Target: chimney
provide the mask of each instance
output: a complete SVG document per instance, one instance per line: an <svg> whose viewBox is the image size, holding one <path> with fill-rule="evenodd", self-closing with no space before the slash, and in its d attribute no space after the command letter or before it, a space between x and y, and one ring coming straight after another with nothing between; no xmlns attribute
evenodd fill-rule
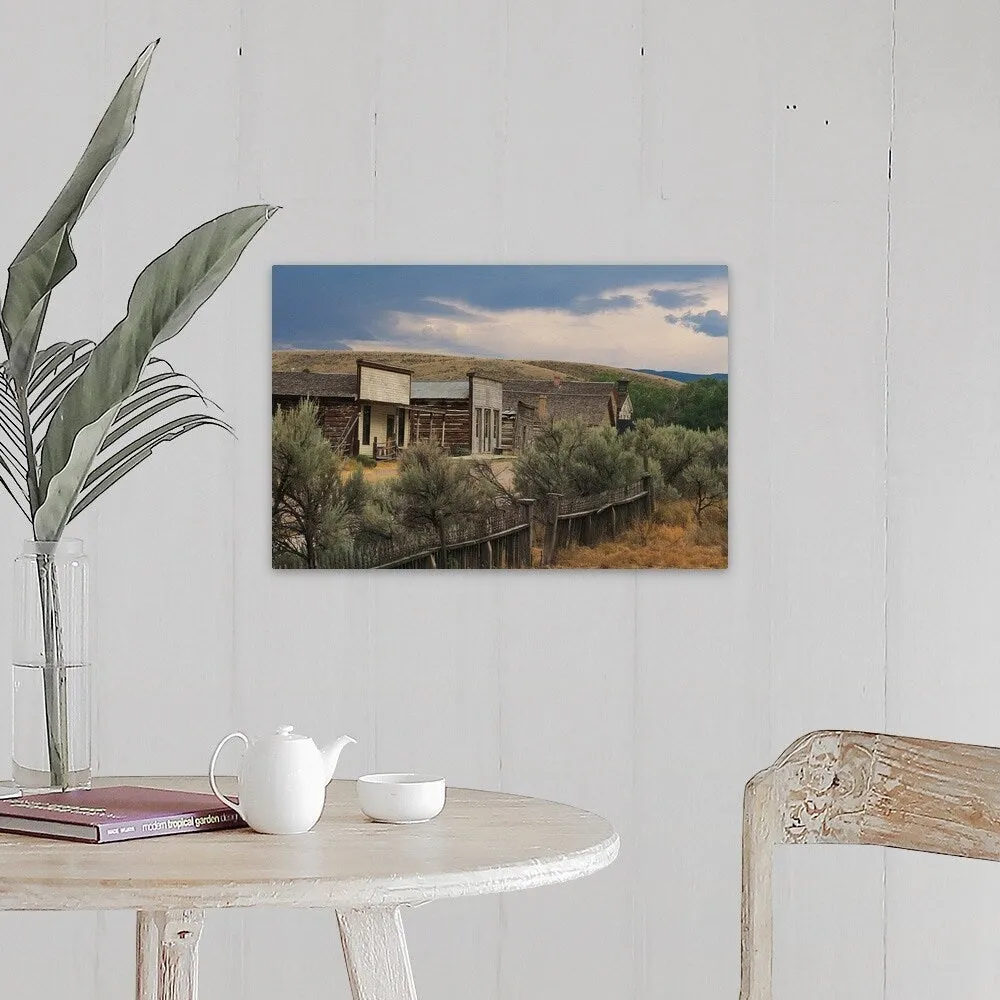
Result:
<svg viewBox="0 0 1000 1000"><path fill-rule="evenodd" d="M618 379L616 387L620 405L627 395L629 390L630 380L623 378Z"/></svg>
<svg viewBox="0 0 1000 1000"><path fill-rule="evenodd" d="M553 384L554 388L559 389L562 384L562 377L559 373L553 376Z"/></svg>

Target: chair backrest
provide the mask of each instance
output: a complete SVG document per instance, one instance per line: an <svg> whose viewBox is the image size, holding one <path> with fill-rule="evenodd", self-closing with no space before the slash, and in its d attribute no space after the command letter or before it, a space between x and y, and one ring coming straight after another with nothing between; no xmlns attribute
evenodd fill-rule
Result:
<svg viewBox="0 0 1000 1000"><path fill-rule="evenodd" d="M881 734L843 731L817 731L798 739L770 766L748 781L744 798L742 916L741 1000L772 1000L772 853L775 845L828 843L873 845L1000 861L1000 749Z"/></svg>

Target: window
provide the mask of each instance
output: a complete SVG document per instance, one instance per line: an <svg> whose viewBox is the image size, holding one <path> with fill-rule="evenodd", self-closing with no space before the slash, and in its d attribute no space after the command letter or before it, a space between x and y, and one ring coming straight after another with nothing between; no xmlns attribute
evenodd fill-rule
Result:
<svg viewBox="0 0 1000 1000"><path fill-rule="evenodd" d="M403 408L398 411L398 443L401 447L405 445L406 429L406 412Z"/></svg>
<svg viewBox="0 0 1000 1000"><path fill-rule="evenodd" d="M500 442L500 410L494 410L494 447L499 446Z"/></svg>
<svg viewBox="0 0 1000 1000"><path fill-rule="evenodd" d="M386 417L386 438L387 442L392 440L396 435L396 420L395 415L389 413Z"/></svg>
<svg viewBox="0 0 1000 1000"><path fill-rule="evenodd" d="M475 411L475 439L478 450L481 450L482 444L482 423L483 409L477 407Z"/></svg>
<svg viewBox="0 0 1000 1000"><path fill-rule="evenodd" d="M371 444L371 405L365 405L362 409L362 445L367 446Z"/></svg>

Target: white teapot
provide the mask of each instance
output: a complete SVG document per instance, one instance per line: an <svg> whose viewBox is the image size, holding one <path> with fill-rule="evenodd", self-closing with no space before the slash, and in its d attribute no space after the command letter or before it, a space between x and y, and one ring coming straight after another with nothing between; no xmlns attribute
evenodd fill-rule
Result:
<svg viewBox="0 0 1000 1000"><path fill-rule="evenodd" d="M345 735L321 750L309 737L293 732L293 726L279 726L273 733L251 741L241 732L230 733L216 747L210 763L209 776L212 792L228 807L236 811L253 830L270 834L294 834L307 832L316 824L323 810L326 786L332 778L342 749L356 740ZM238 774L238 802L223 796L215 781L215 765L222 749L230 739L242 739L246 747Z"/></svg>

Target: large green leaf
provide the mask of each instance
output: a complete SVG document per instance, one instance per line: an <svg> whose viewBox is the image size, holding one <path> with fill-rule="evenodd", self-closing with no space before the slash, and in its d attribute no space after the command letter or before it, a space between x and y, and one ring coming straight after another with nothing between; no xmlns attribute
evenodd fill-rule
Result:
<svg viewBox="0 0 1000 1000"><path fill-rule="evenodd" d="M130 295L126 317L91 351L88 363L61 400L47 427L42 449L39 490L44 499L35 516L35 536L41 540L59 539L82 487L121 406L134 390L153 349L177 334L226 278L253 237L277 210L274 206L256 205L233 210L195 229L153 262L139 276Z"/></svg>
<svg viewBox="0 0 1000 1000"><path fill-rule="evenodd" d="M133 133L137 106L156 43L152 42L141 54L118 89L66 184L9 268L8 286L2 309L3 335L10 364L10 374L19 385L26 381L32 365L51 291L75 268L77 263L70 237L77 220L98 192Z"/></svg>

